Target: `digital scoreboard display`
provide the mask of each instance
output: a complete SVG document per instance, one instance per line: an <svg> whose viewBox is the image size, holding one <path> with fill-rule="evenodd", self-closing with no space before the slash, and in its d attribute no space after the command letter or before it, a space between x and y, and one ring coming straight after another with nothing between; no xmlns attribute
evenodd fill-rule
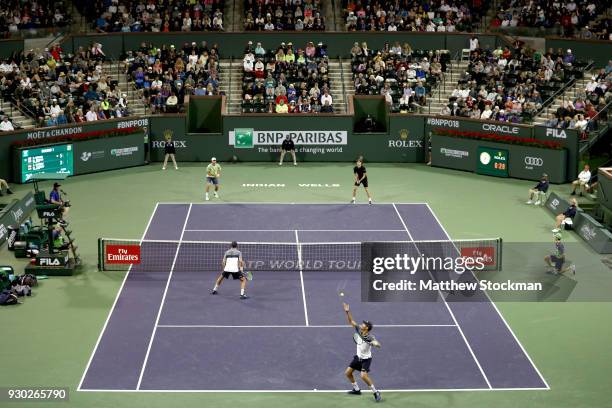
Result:
<svg viewBox="0 0 612 408"><path fill-rule="evenodd" d="M34 175L44 173L57 173L73 175L74 171L73 144L63 144L29 149L24 149L20 151L21 170L21 182L24 183L29 181Z"/></svg>

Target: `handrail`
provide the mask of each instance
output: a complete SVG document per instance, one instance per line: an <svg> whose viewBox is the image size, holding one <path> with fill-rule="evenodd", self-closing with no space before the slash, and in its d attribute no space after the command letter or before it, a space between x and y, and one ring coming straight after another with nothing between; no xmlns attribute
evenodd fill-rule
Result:
<svg viewBox="0 0 612 408"><path fill-rule="evenodd" d="M230 57L230 64L228 70L229 75L229 79L228 88L227 87L228 94L226 95L228 103L228 106L231 100L231 96L232 92L231 93L232 81L232 70L234 57ZM240 100L241 98L240 105L240 111L242 114L242 93L240 93ZM221 68L220 63L219 61L219 68ZM219 80L220 78L220 72L219 74ZM229 111L229 105L228 107L228 113Z"/></svg>
<svg viewBox="0 0 612 408"><path fill-rule="evenodd" d="M548 115L550 107L556 98L560 95L564 95L568 91L570 87L576 87L577 83L577 78L573 74L570 79L565 83L552 95L544 101L542 103L541 107L535 113L534 117L539 115L543 112ZM594 65L594 61L590 60L588 64L586 65L582 71L583 74L591 70ZM565 102L564 98L562 102Z"/></svg>
<svg viewBox="0 0 612 408"><path fill-rule="evenodd" d="M342 90L343 92L345 105L347 103L346 96L347 94L345 84L344 73L343 66L343 62L342 57L339 57L339 59L341 78Z"/></svg>

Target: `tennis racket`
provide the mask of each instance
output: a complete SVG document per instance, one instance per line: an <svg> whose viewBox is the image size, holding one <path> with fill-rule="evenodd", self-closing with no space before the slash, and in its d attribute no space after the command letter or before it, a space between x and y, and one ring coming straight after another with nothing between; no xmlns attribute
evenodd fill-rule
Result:
<svg viewBox="0 0 612 408"><path fill-rule="evenodd" d="M248 281L252 281L253 279L253 273L249 271L245 271L247 272L243 272L243 274Z"/></svg>

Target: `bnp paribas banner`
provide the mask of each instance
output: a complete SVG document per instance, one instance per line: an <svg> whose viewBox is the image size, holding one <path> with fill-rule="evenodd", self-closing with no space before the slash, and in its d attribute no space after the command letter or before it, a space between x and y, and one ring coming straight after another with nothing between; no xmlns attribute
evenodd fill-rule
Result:
<svg viewBox="0 0 612 408"><path fill-rule="evenodd" d="M294 143L296 147L296 153L307 153L313 155L338 154L344 153L348 140L348 132L344 130L309 130L305 131L295 130L258 130L247 128L239 128L229 132L229 145L237 149L255 149L260 153L280 153L280 147L284 140L290 138Z"/></svg>

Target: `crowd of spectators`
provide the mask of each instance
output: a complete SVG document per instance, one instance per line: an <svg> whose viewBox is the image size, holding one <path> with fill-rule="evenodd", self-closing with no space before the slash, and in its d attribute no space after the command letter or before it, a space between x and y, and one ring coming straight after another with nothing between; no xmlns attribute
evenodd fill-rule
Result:
<svg viewBox="0 0 612 408"><path fill-rule="evenodd" d="M552 95L573 78L581 77L584 63L576 61L571 49L551 51L544 54L535 51L524 44L516 43L513 49L501 46L493 50L487 50L479 48L473 49L470 54L470 60L467 72L459 79L458 86L450 95L448 104L440 114L518 123L530 121Z"/></svg>
<svg viewBox="0 0 612 408"><path fill-rule="evenodd" d="M539 0L503 0L492 24L493 27L538 27L547 28L560 27L564 36L569 37L577 37L589 39L610 39L610 19L597 20L599 16L604 15L606 10L610 5L609 1L599 0L589 0L583 1L569 0L561 1Z"/></svg>
<svg viewBox="0 0 612 408"><path fill-rule="evenodd" d="M99 32L145 32L196 31L224 31L224 14L225 0L94 0L78 2L82 12L90 21L94 21L94 27Z"/></svg>
<svg viewBox="0 0 612 408"><path fill-rule="evenodd" d="M178 49L173 45L164 45L160 48L144 42L138 50L128 52L124 59L126 74L138 91L140 96L146 105L150 107L153 113L176 113L184 110L184 106L190 95L219 95L219 50L217 44L209 45L206 41L202 41L199 46L196 42L184 44L182 48Z"/></svg>
<svg viewBox="0 0 612 408"><path fill-rule="evenodd" d="M599 70L596 74L591 76L585 87L578 92L577 97L573 100L565 101L555 112L551 113L549 118L546 122L546 127L577 129L582 131L596 129L598 125L598 120L607 120L607 112L604 111L604 107L612 101L612 60L610 60L607 66Z"/></svg>
<svg viewBox="0 0 612 408"><path fill-rule="evenodd" d="M103 68L104 55L99 44L95 44L89 49L79 48L74 55L64 53L59 45L44 49L29 50L0 61L0 93L3 99L15 103L20 110L37 119L37 126L42 127L127 116L129 112L126 95L119 92L117 85Z"/></svg>
<svg viewBox="0 0 612 408"><path fill-rule="evenodd" d="M297 48L290 42L280 44L277 48L265 50L262 43L253 44L249 40L243 59L243 80L242 84L243 94L242 111L260 113L333 113L333 99L330 92L330 81L328 76L329 64L326 45L320 42L316 45L312 42L308 42L304 48Z"/></svg>
<svg viewBox="0 0 612 408"><path fill-rule="evenodd" d="M427 98L431 93L432 89L442 78L450 60L450 55L446 52L436 51L413 50L407 42L401 45L398 41L391 45L387 42L382 50L371 50L365 42L360 44L356 41L351 49L353 79L357 95L383 95L392 112L400 112L417 111L427 104Z"/></svg>
<svg viewBox="0 0 612 408"><path fill-rule="evenodd" d="M244 30L272 31L291 30L301 31L305 30L316 31L321 31L325 29L325 22L324 18L321 14L321 0L244 0Z"/></svg>
<svg viewBox="0 0 612 408"><path fill-rule="evenodd" d="M488 9L488 0L435 0L431 1L417 0L343 0L342 5L344 10L346 27L347 31L413 31L436 32L452 32L459 31L466 32L475 31Z"/></svg>
<svg viewBox="0 0 612 408"><path fill-rule="evenodd" d="M27 30L40 28L57 27L62 27L70 24L70 15L68 11L67 2L63 0L33 0L29 1L17 0L3 0L0 4L0 35L6 36L17 33L20 30Z"/></svg>

